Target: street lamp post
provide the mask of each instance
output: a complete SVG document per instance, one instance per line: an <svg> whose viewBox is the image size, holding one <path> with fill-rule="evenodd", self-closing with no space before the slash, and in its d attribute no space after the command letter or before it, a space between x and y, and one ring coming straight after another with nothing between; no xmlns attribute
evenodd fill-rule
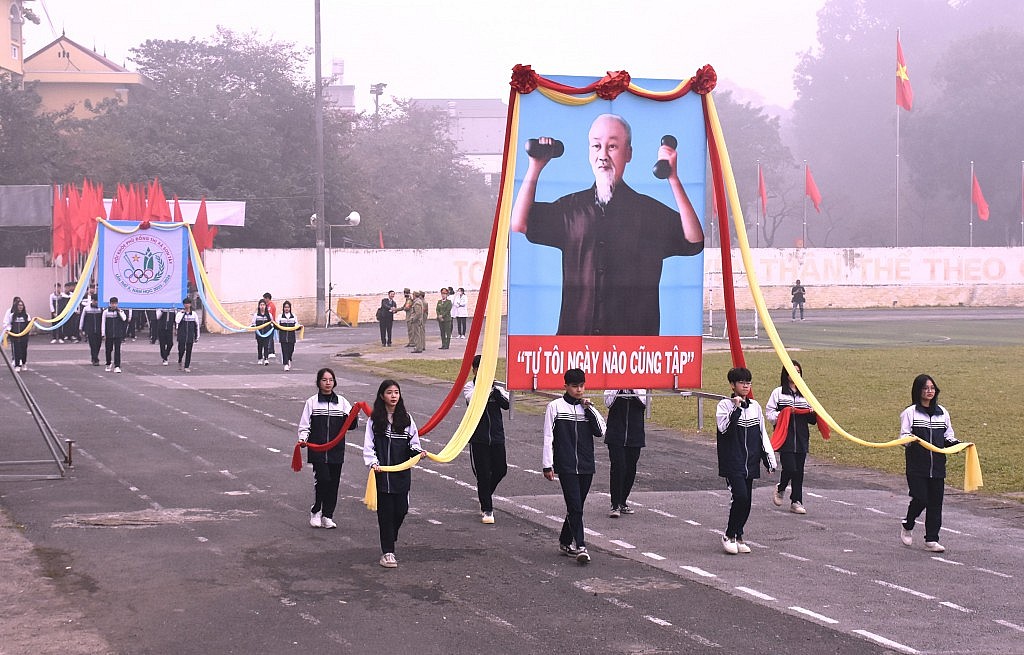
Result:
<svg viewBox="0 0 1024 655"><path fill-rule="evenodd" d="M316 323L318 327L326 326L325 261L325 236L326 229L325 200L323 117L321 55L320 0L315 0L315 36L314 40L315 74L315 143L316 169L315 214L318 218L315 225L316 233L316 274L317 278L316 301Z"/></svg>
<svg viewBox="0 0 1024 655"><path fill-rule="evenodd" d="M375 108L374 117L378 116L379 112L379 99L387 85L386 83L376 83L371 85L370 90L371 93L374 97Z"/></svg>

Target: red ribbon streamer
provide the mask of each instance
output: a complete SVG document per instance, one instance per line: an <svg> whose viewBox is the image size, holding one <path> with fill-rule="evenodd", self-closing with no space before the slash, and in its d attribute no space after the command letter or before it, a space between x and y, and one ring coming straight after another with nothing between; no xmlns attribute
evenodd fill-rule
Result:
<svg viewBox="0 0 1024 655"><path fill-rule="evenodd" d="M294 447L291 467L293 471L298 472L302 470L303 464L301 453L301 448L308 448L313 451L318 452L324 452L337 446L344 440L346 433L358 416L360 410L368 417L372 414L372 409L366 402L357 402L353 406L347 417L346 421L332 440L324 444L320 444L298 441Z"/></svg>
<svg viewBox="0 0 1024 655"><path fill-rule="evenodd" d="M785 442L788 434L788 428L792 414L809 414L813 410L788 406L781 410L775 424L775 428L770 441L773 450L779 450ZM824 440L828 440L831 436L829 426L823 421L818 421L817 426Z"/></svg>

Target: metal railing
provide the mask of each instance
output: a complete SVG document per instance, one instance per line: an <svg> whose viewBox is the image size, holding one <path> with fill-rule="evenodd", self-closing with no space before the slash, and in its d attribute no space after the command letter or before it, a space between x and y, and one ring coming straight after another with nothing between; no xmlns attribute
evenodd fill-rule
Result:
<svg viewBox="0 0 1024 655"><path fill-rule="evenodd" d="M51 479L62 479L67 469L72 466L72 449L74 441L66 438L62 443L42 412L20 374L15 372L13 365L5 350L0 349L0 354L9 373L21 393L27 409L32 417L51 455L51 459L29 460L12 460L0 461L0 472L9 467L47 467L48 472L38 473L0 473L0 480ZM54 465L57 473L50 472Z"/></svg>

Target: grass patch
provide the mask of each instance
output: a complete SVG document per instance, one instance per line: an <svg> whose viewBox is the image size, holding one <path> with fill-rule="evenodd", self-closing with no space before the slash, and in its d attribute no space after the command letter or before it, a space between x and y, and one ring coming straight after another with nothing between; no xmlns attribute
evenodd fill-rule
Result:
<svg viewBox="0 0 1024 655"><path fill-rule="evenodd" d="M909 404L912 379L921 372L933 375L940 389L940 403L950 411L954 431L961 441L974 441L978 446L985 482L983 493L1024 493L1024 468L1019 465L1016 416L1006 409L1017 406L1004 380L1011 380L1017 371L1017 363L1024 358L1024 346L944 346L897 349L809 350L793 354L800 361L808 384L824 407L847 432L863 440L880 443L899 437L899 413ZM865 448L836 435L825 443L812 428L812 455L845 465L868 467L899 475L904 472L903 447ZM652 406L652 422L694 435L697 424L697 404L695 400L657 397ZM773 351L745 352L747 366L753 373L755 397L763 404L778 382L782 366ZM395 360L382 364L398 372L424 375L453 381L462 363L457 360ZM726 373L731 365L729 353L704 353L703 390L727 395ZM949 457L947 483L963 487L963 454ZM714 438L714 403L705 401L705 435ZM506 361L499 359L496 376L503 380Z"/></svg>

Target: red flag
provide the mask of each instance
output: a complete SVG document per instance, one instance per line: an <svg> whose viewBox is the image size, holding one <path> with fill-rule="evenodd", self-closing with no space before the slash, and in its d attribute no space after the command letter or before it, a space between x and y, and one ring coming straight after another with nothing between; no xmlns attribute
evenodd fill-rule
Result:
<svg viewBox="0 0 1024 655"><path fill-rule="evenodd" d="M183 223L183 217L178 197L175 193L173 196L173 214L172 221L176 223Z"/></svg>
<svg viewBox="0 0 1024 655"><path fill-rule="evenodd" d="M383 249L385 248L384 243L382 229L379 228L379 238L380 248Z"/></svg>
<svg viewBox="0 0 1024 655"><path fill-rule="evenodd" d="M205 197L202 197L195 223L193 227L193 231L197 247L201 255L206 249L212 248L214 239L218 231L216 227L211 228L208 224L208 218Z"/></svg>
<svg viewBox="0 0 1024 655"><path fill-rule="evenodd" d="M820 213L820 207L822 200L821 195L817 187L808 164L806 165L805 182L805 194L810 197L816 211Z"/></svg>
<svg viewBox="0 0 1024 655"><path fill-rule="evenodd" d="M66 197L62 195L58 186L54 184L53 209L52 244L52 259L58 266L62 266L64 257L68 251L67 242L68 235L67 214L67 204Z"/></svg>
<svg viewBox="0 0 1024 655"><path fill-rule="evenodd" d="M167 221L171 219L171 215L166 198L161 186L158 177L151 184L149 190L148 200L144 215L146 220L159 221Z"/></svg>
<svg viewBox="0 0 1024 655"><path fill-rule="evenodd" d="M911 111L913 102L913 92L909 78L899 38L899 34L897 32L896 53L897 58L896 67L896 104L908 111Z"/></svg>
<svg viewBox="0 0 1024 655"><path fill-rule="evenodd" d="M977 178L972 172L972 201L977 206L978 218L983 221L987 221L989 218L989 207L984 197Z"/></svg>
<svg viewBox="0 0 1024 655"><path fill-rule="evenodd" d="M766 208L767 198L766 189L762 170L759 165L758 170L758 192L761 200L762 208L762 216L766 216L767 212L767 206Z"/></svg>

